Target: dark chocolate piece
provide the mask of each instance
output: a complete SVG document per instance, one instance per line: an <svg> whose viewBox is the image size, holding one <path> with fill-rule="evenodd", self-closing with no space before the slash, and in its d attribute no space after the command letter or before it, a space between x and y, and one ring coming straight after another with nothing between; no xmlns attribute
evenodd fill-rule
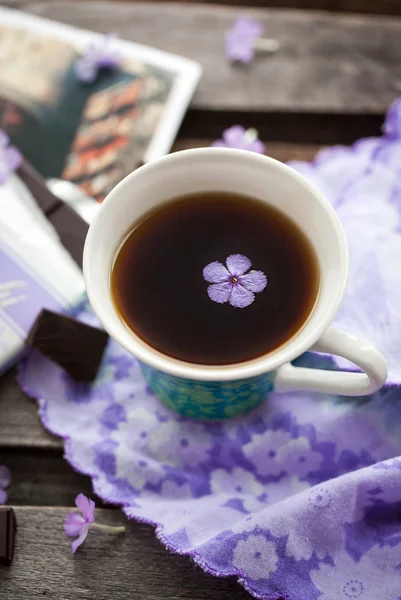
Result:
<svg viewBox="0 0 401 600"><path fill-rule="evenodd" d="M0 506L0 565L9 566L11 565L13 557L16 531L17 527L15 515L13 509L7 506Z"/></svg>
<svg viewBox="0 0 401 600"><path fill-rule="evenodd" d="M48 188L44 179L25 158L18 170L18 175L33 195L38 206L46 215L51 211L63 204L62 200L54 195Z"/></svg>
<svg viewBox="0 0 401 600"><path fill-rule="evenodd" d="M52 223L58 234L62 244L70 254L78 266L82 268L82 263L84 243L89 226L71 207L66 204L62 204L53 211L47 215L48 220Z"/></svg>
<svg viewBox="0 0 401 600"><path fill-rule="evenodd" d="M58 234L61 242L70 254L78 266L82 268L83 249L85 240L89 225L69 206L51 192L48 188L44 179L34 168L29 162L24 159L22 164L17 173L33 195L37 204L45 214L48 220L52 223Z"/></svg>
<svg viewBox="0 0 401 600"><path fill-rule="evenodd" d="M31 329L26 340L26 344L39 351L61 367L77 382L91 382L95 377L100 365L104 350L108 340L108 334L102 330L85 324L66 316L42 308Z"/></svg>

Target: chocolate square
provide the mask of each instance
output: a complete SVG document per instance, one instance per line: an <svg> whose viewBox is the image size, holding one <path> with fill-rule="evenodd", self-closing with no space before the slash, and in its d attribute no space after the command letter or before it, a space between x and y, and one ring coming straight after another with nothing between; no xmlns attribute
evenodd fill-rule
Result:
<svg viewBox="0 0 401 600"><path fill-rule="evenodd" d="M48 188L44 179L32 166L29 162L24 159L22 164L18 171L19 176L28 188L34 197L37 204L45 214L56 230L64 247L65 247L79 267L82 268L82 260L84 243L89 226L71 207L53 194Z"/></svg>
<svg viewBox="0 0 401 600"><path fill-rule="evenodd" d="M42 177L25 158L18 170L18 174L29 190L34 197L37 204L44 213L47 214L62 204L62 201L51 192L48 188L45 181Z"/></svg>
<svg viewBox="0 0 401 600"><path fill-rule="evenodd" d="M39 314L26 339L26 344L39 351L61 367L77 382L91 382L97 374L108 339L108 334L103 330L90 326L64 315L43 309Z"/></svg>
<svg viewBox="0 0 401 600"><path fill-rule="evenodd" d="M17 526L15 514L12 508L5 506L0 506L0 565L9 566L11 565L13 557L16 532Z"/></svg>
<svg viewBox="0 0 401 600"><path fill-rule="evenodd" d="M52 223L58 234L62 244L66 249L77 264L82 268L83 249L86 236L89 226L71 207L66 204L62 204L49 214L47 216L48 220Z"/></svg>

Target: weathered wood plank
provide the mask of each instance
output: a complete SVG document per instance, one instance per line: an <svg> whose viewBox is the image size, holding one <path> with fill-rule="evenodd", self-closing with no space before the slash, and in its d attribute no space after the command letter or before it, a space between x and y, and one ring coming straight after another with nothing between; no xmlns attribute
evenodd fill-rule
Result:
<svg viewBox="0 0 401 600"><path fill-rule="evenodd" d="M383 121L383 115L363 114L306 113L282 112L262 112L246 110L242 111L222 111L189 109L185 117L177 138L200 139L215 139L220 136L223 130L235 124L240 124L247 128L252 127L258 129L260 138L269 143L282 142L301 145L308 144L324 145L349 144L362 137L381 135L381 128Z"/></svg>
<svg viewBox="0 0 401 600"><path fill-rule="evenodd" d="M133 600L230 600L246 600L251 598L232 578L218 579L201 571L186 557L174 555L165 550L156 538L151 527L126 521L122 513L116 510L98 509L96 516L98 522L117 525L124 523L127 528L126 534L112 535L91 531L85 543L73 557L70 552L69 540L63 532L63 524L68 508L28 508L16 507L16 515L18 524L17 541L13 564L9 569L0 567L0 597L9 600L17 600L44 597L60 600L125 600L129 598Z"/></svg>
<svg viewBox="0 0 401 600"><path fill-rule="evenodd" d="M92 486L90 478L75 472L63 457L61 448L56 450L48 449L39 450L31 448L5 449L0 447L0 464L8 465L12 474L12 480L8 492L9 504L16 505L47 506L68 506L73 504L76 496L80 493L93 496ZM98 498L97 505L103 505Z"/></svg>
<svg viewBox="0 0 401 600"><path fill-rule="evenodd" d="M387 106L397 95L397 86L401 78L401 19L378 17L373 18L361 15L337 15L320 12L265 9L247 9L246 13L262 22L268 36L276 38L281 44L281 50L272 56L259 57L250 66L231 66L224 57L224 34L237 16L244 14L244 8L189 4L184 7L179 3L150 3L70 2L30 1L23 5L29 12L78 26L103 32L116 31L124 38L188 56L200 62L204 69L204 74L191 106L198 109L321 112L356 114L362 112L383 114Z"/></svg>
<svg viewBox="0 0 401 600"><path fill-rule="evenodd" d="M373 14L401 15L401 5L399 0L248 0L247 5L249 6L269 8L287 8L321 10L331 11ZM217 4L233 6L244 6L244 0L210 0L202 0L206 4ZM20 5L32 0L7 0L2 3L12 6ZM192 2L199 2L199 0L177 0L184 4ZM136 0L119 0L124 2L135 2ZM167 0L153 0L157 2L169 1ZM108 0L111 2L117 2L118 0ZM46 0L51 3L54 0Z"/></svg>

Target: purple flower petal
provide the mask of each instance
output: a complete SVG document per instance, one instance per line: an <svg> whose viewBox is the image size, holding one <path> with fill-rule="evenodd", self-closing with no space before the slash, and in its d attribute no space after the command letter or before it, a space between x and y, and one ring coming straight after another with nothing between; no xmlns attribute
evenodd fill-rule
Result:
<svg viewBox="0 0 401 600"><path fill-rule="evenodd" d="M227 146L233 148L244 148L244 138L246 131L244 127L240 125L234 125L223 132L223 138Z"/></svg>
<svg viewBox="0 0 401 600"><path fill-rule="evenodd" d="M21 165L22 161L22 156L18 149L12 146L10 146L4 153L4 157L3 159L10 170L11 171L15 171Z"/></svg>
<svg viewBox="0 0 401 600"><path fill-rule="evenodd" d="M74 65L74 69L78 79L82 82L90 84L94 82L97 76L98 70L97 66L95 62L84 57L84 58L77 60Z"/></svg>
<svg viewBox="0 0 401 600"><path fill-rule="evenodd" d="M4 490L0 488L0 505L2 505L6 504L7 500L7 494Z"/></svg>
<svg viewBox="0 0 401 600"><path fill-rule="evenodd" d="M255 55L255 51L253 47L247 42L227 40L226 43L226 51L225 49L227 59L231 62L241 62L245 64L250 63L253 59Z"/></svg>
<svg viewBox="0 0 401 600"><path fill-rule="evenodd" d="M0 149L6 149L9 143L9 136L2 130L0 130Z"/></svg>
<svg viewBox="0 0 401 600"><path fill-rule="evenodd" d="M0 488L6 488L9 486L11 479L11 472L9 468L5 466L1 465L0 466Z"/></svg>
<svg viewBox="0 0 401 600"><path fill-rule="evenodd" d="M222 263L216 261L209 264L204 268L203 272L203 276L206 281L210 283L219 283L226 282L229 277L230 277L230 273L227 269Z"/></svg>
<svg viewBox="0 0 401 600"><path fill-rule="evenodd" d="M251 261L246 257L240 254L234 254L229 256L226 260L226 264L229 271L231 275L237 277L244 274L251 266Z"/></svg>
<svg viewBox="0 0 401 600"><path fill-rule="evenodd" d="M82 513L86 521L90 523L94 522L94 515L95 503L91 500L81 493L76 498L75 503L77 507Z"/></svg>
<svg viewBox="0 0 401 600"><path fill-rule="evenodd" d="M385 134L391 136L401 138L401 98L398 98L391 104L388 110L383 128Z"/></svg>
<svg viewBox="0 0 401 600"><path fill-rule="evenodd" d="M255 40L262 35L263 31L262 25L256 21L246 18L240 18L235 21L232 28L227 33L226 38L225 49L226 57L231 61L239 61L245 63L249 63L254 57L255 52L254 50Z"/></svg>
<svg viewBox="0 0 401 600"><path fill-rule="evenodd" d="M246 130L242 125L234 125L223 132L222 139L219 139L212 143L212 146L234 148L252 151L263 154L265 149L264 144L257 137L257 131L253 129Z"/></svg>
<svg viewBox="0 0 401 600"><path fill-rule="evenodd" d="M86 520L81 514L77 513L69 513L66 518L64 524L64 531L67 536L74 537L80 535L81 530L84 525L86 525Z"/></svg>
<svg viewBox="0 0 401 600"><path fill-rule="evenodd" d="M242 308L249 306L254 301L255 297L254 293L246 288L239 284L234 284L231 295L229 301L233 307Z"/></svg>
<svg viewBox="0 0 401 600"><path fill-rule="evenodd" d="M258 270L253 270L248 273L239 277L239 284L248 290L256 293L260 292L264 290L267 284L267 280L266 276L262 271Z"/></svg>
<svg viewBox="0 0 401 600"><path fill-rule="evenodd" d="M107 69L114 69L119 66L120 61L120 57L117 53L115 54L105 55L99 58L98 65L99 67Z"/></svg>
<svg viewBox="0 0 401 600"><path fill-rule="evenodd" d="M215 302L222 304L227 302L229 300L234 286L231 282L227 282L221 283L214 284L208 287L207 291L209 298Z"/></svg>
<svg viewBox="0 0 401 600"><path fill-rule="evenodd" d="M118 34L114 32L109 34L105 37L103 49L102 47L101 51L101 55L97 64L101 67L111 69L119 67L121 60L121 52L115 47L114 43L118 38Z"/></svg>
<svg viewBox="0 0 401 600"><path fill-rule="evenodd" d="M257 139L256 139L249 144L246 149L257 153L264 154L265 148L265 144L261 141Z"/></svg>
<svg viewBox="0 0 401 600"><path fill-rule="evenodd" d="M85 83L93 83L97 77L99 69L106 68L110 69L117 68L121 61L121 55L118 49L114 48L114 42L118 35L114 33L106 36L99 42L89 44L85 51L83 57L76 61L74 65L75 72L79 80Z"/></svg>
<svg viewBox="0 0 401 600"><path fill-rule="evenodd" d="M245 17L239 17L235 22L231 31L235 31L239 35L243 36L247 36L255 38L260 37L263 33L263 28L262 24L255 20Z"/></svg>
<svg viewBox="0 0 401 600"><path fill-rule="evenodd" d="M254 292L260 292L267 286L267 280L265 274L261 271L252 270L249 274L244 274L251 268L251 261L245 256L241 254L234 254L227 257L226 261L227 269L219 262L213 262L206 266L203 272L205 280L214 284L208 287L208 294L211 300L222 304L229 301L232 306L242 308L251 304L254 300Z"/></svg>
<svg viewBox="0 0 401 600"><path fill-rule="evenodd" d="M10 176L20 165L22 161L22 156L18 149L13 146L8 146L9 142L9 137L4 131L0 130L0 186L6 183Z"/></svg>
<svg viewBox="0 0 401 600"><path fill-rule="evenodd" d="M82 529L78 538L72 542L71 547L72 553L74 554L77 549L85 540L87 536L89 529L90 526L91 525L87 524L82 527Z"/></svg>
<svg viewBox="0 0 401 600"><path fill-rule="evenodd" d="M217 140L216 139L213 143L212 141L211 147L227 147L226 143L221 139Z"/></svg>

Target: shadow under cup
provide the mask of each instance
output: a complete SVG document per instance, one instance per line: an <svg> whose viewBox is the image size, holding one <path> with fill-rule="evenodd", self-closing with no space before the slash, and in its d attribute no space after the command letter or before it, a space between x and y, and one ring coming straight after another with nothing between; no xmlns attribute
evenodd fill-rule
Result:
<svg viewBox="0 0 401 600"><path fill-rule="evenodd" d="M86 241L84 257L84 274L89 298L95 311L108 333L139 360L145 377L156 396L171 409L191 418L213 420L219 420L244 414L259 405L274 388L275 370L280 366L294 359L311 347L329 325L342 297L346 276L346 249L341 235L333 224L333 210L326 200L299 175L281 163L249 152L214 148L175 153L139 169L123 180L105 200L92 224ZM318 296L312 312L298 331L281 346L268 354L243 363L217 366L186 363L163 354L147 344L126 325L113 302L110 282L112 269L118 249L135 223L140 223L150 211L155 212L169 199L186 195L218 191L228 194L241 194L264 201L289 217L305 235L313 247L318 261L321 278Z"/></svg>

